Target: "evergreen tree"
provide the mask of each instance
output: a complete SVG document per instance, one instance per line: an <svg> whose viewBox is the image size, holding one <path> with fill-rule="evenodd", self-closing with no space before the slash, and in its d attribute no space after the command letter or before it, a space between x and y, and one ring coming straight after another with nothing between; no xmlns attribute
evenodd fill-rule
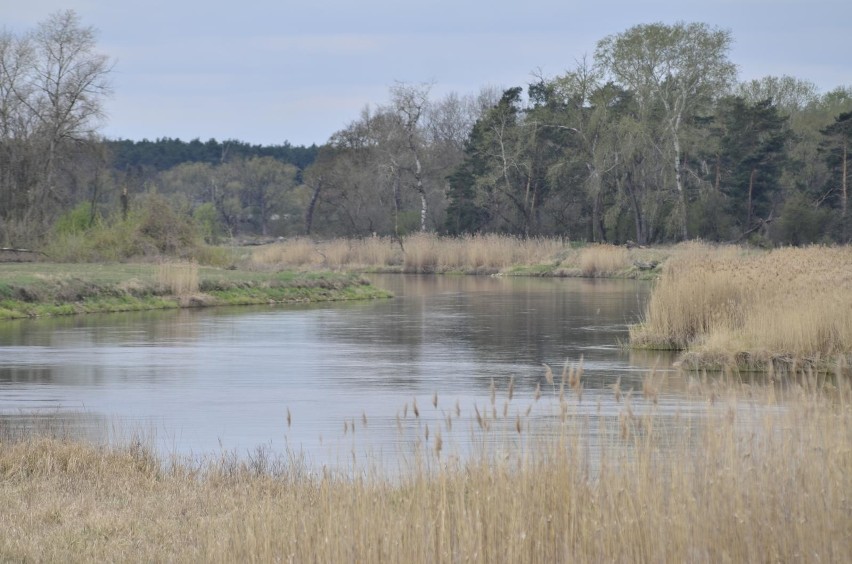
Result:
<svg viewBox="0 0 852 564"><path fill-rule="evenodd" d="M749 234L770 220L779 194L779 180L786 161L786 147L790 134L787 118L781 115L770 99L749 105L742 97L730 97L720 102L717 117L721 139L719 143L719 157L720 165L715 172L717 176L714 180L728 199L728 211L740 226L741 236Z"/></svg>

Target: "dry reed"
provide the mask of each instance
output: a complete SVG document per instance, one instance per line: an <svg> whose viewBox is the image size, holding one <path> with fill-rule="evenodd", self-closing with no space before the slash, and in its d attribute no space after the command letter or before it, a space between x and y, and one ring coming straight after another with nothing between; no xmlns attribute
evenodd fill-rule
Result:
<svg viewBox="0 0 852 564"><path fill-rule="evenodd" d="M558 262L559 255L564 252L565 246L561 240L542 238L521 238L491 234L462 236L457 238L439 236L432 234L415 234L403 238L401 243L391 238L375 237L360 239L337 239L315 242L305 238L296 238L259 248L252 253L252 263L258 266L301 267L315 268L399 270L416 273L453 272L495 273L516 266L527 266Z"/></svg>
<svg viewBox="0 0 852 564"><path fill-rule="evenodd" d="M336 269L367 268L382 267L402 263L401 258L397 257L399 245L389 238L374 237L363 239L335 239L327 241L313 241L307 238L295 238L256 249L252 255L251 262L258 266L305 267Z"/></svg>
<svg viewBox="0 0 852 564"><path fill-rule="evenodd" d="M584 276L592 277L599 276L606 276L625 269L629 266L628 257L628 252L626 248L612 245L592 245L581 249L579 258L580 268Z"/></svg>
<svg viewBox="0 0 852 564"><path fill-rule="evenodd" d="M308 469L296 459L278 460L261 450L244 461L228 455L202 464L163 462L139 445L108 447L57 439L0 440L0 561L159 561L562 562L573 561L644 562L789 562L796 561L847 562L852 554L852 448L852 393L846 380L820 381L811 376L782 387L695 381L694 399L709 398L700 420L686 420L671 432L656 423L656 406L641 401L633 408L628 394L617 428L602 430L613 435L611 446L597 453L580 437L556 433L533 434L536 420L512 413L504 421L510 432L507 447L496 450L484 446L467 461L452 457L440 425L421 445L420 461L400 476L391 477L371 468L350 473ZM498 415L474 408L480 434L496 433ZM584 416L569 411L566 425L583 424Z"/></svg>
<svg viewBox="0 0 852 564"><path fill-rule="evenodd" d="M199 288L199 280L198 267L197 263L180 263L164 262L159 265L157 272L157 283L169 293L176 296L186 296L198 292Z"/></svg>
<svg viewBox="0 0 852 564"><path fill-rule="evenodd" d="M805 363L824 367L852 353L852 250L848 247L828 248L824 247L790 248L749 255L737 248L727 247L716 249L695 244L690 251L668 261L650 299L643 322L631 330L631 342L638 346L687 350L691 353L684 358L692 366L704 365L766 368L770 365Z"/></svg>

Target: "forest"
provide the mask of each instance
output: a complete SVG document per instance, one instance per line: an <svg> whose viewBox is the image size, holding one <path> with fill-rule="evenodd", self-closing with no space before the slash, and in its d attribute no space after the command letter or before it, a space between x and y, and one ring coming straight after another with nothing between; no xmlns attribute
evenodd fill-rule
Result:
<svg viewBox="0 0 852 564"><path fill-rule="evenodd" d="M575 241L651 244L694 239L772 246L852 241L848 207L849 145L852 138L852 86L841 85L825 93L806 80L784 75L739 82L735 61L729 60L732 33L703 23L643 24L604 38L558 76L531 75L529 83L502 88L486 87L475 93L434 95L435 83L393 83L384 102L368 105L321 146L261 146L238 140L108 139L101 134L104 98L111 94L112 61L98 50L95 30L82 24L73 10L52 15L27 34L0 33L0 247L39 247L60 233L123 223L147 206L164 205L212 244L237 238L401 236L420 231L444 234L497 233L528 237L559 237Z"/></svg>

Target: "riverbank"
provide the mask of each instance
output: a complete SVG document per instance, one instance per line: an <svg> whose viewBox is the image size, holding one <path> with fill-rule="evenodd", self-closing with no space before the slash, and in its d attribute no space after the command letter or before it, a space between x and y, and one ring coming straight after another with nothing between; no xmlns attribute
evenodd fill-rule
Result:
<svg viewBox="0 0 852 564"><path fill-rule="evenodd" d="M649 376L640 396L613 391L621 406L620 424L609 429L606 449L569 430L589 424L573 391L582 376L571 371L564 398L545 381L537 409L551 409L551 432L535 434L511 390L500 391L481 411L457 414L450 408L446 422L430 428L419 421L416 406L399 424L418 433L402 475L391 475L372 465L353 464L348 470L310 469L297 454L273 455L261 449L244 460L227 453L202 461L162 460L142 440L109 447L60 437L14 437L0 428L0 561L405 562L598 562L794 562L804 558L824 562L847 562L852 551L852 508L848 494L852 489L852 392L847 382L828 385L815 378L766 384L697 380L691 388L704 412L690 425L686 419L674 433L658 423L655 396L659 377ZM483 446L463 461L450 455L453 447L440 438L444 425L471 428L472 442ZM350 431L369 424L366 414ZM508 415L501 415L504 400L510 407Z"/></svg>
<svg viewBox="0 0 852 564"><path fill-rule="evenodd" d="M852 362L852 247L824 247L784 248L767 252L749 253L735 247L714 247L695 245L690 252L673 257L666 264L652 294L642 322L630 329L630 344L635 347L683 351L681 365L690 369L779 371L811 368L823 371L846 372Z"/></svg>
<svg viewBox="0 0 852 564"><path fill-rule="evenodd" d="M0 319L6 319L102 312L114 312L228 305L277 304L304 302L369 299L390 297L388 293L372 286L359 275L346 273L230 270L199 266L189 263L137 264L116 264L2 263L0 267Z"/></svg>
<svg viewBox="0 0 852 564"><path fill-rule="evenodd" d="M432 234L418 234L405 237L400 241L387 237L315 241L305 238L296 238L253 248L246 259L250 265L308 269L345 270L382 273L510 275L533 276L626 278L649 279L659 275L661 265L669 257L680 252L680 246L653 248L628 247L602 244L577 245L553 238L522 238L492 234L443 237Z"/></svg>

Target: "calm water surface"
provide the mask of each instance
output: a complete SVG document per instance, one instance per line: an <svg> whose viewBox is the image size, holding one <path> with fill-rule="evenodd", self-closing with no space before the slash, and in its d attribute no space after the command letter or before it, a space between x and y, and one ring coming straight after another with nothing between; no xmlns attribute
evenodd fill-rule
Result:
<svg viewBox="0 0 852 564"><path fill-rule="evenodd" d="M298 307L213 309L97 315L0 323L0 425L31 427L56 419L74 433L97 436L106 429L145 431L166 452L195 455L225 451L245 454L260 446L279 452L287 448L302 452L312 461L325 463L352 451L357 443L388 453L422 436L426 424L437 430L458 405L462 415L454 432L468 434L473 408L490 409L491 381L495 384L501 413L510 377L515 379L515 396L507 411L524 413L530 404L545 418L552 414L554 392L545 385L540 403L533 400L536 383L544 384L542 363L551 364L558 376L565 359L584 363L584 397L571 408L588 415L587 434L614 423L622 406L615 403L610 386L620 378L622 389L638 388L650 367L668 373L672 358L620 348L627 337L627 325L636 321L647 299L651 285L635 281L384 275L371 277L375 284L395 292L395 299ZM679 416L685 409L682 378L670 372L659 408ZM412 416L415 401L420 417Z"/></svg>

